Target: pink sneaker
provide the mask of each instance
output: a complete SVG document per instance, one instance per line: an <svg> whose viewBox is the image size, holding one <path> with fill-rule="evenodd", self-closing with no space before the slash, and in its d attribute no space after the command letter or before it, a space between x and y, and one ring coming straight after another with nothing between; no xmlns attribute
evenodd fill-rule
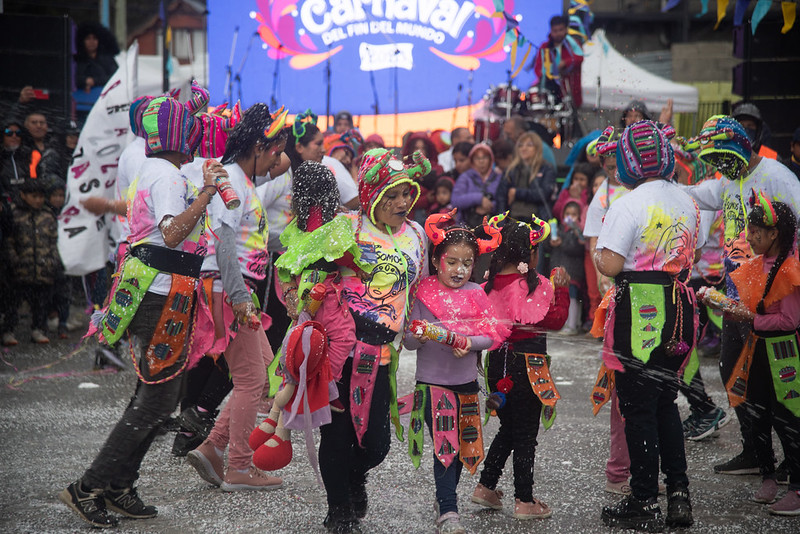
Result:
<svg viewBox="0 0 800 534"><path fill-rule="evenodd" d="M515 499L515 509L513 515L515 519L525 520L534 519L543 519L551 517L552 512L546 504L534 498L532 502L523 502L518 499Z"/></svg>
<svg viewBox="0 0 800 534"><path fill-rule="evenodd" d="M249 471L243 473L231 468L228 469L225 478L220 487L222 491L228 492L250 490L270 490L282 487L282 479L278 477L271 477L262 471L251 465Z"/></svg>
<svg viewBox="0 0 800 534"><path fill-rule="evenodd" d="M780 500L768 507L770 513L775 515L788 516L800 516L800 491L794 490L790 490Z"/></svg>
<svg viewBox="0 0 800 534"><path fill-rule="evenodd" d="M202 479L216 486L220 486L223 482L223 457L217 451L214 445L206 439L202 444L192 451L187 454L187 461L197 472Z"/></svg>
<svg viewBox="0 0 800 534"><path fill-rule="evenodd" d="M628 495L631 493L631 489L630 484L628 480L623 480L625 481L615 482L608 481L605 487L605 491L612 494L623 495Z"/></svg>
<svg viewBox="0 0 800 534"><path fill-rule="evenodd" d="M757 503L768 504L775 503L778 490L777 480L773 479L764 479L760 488L753 496L752 500Z"/></svg>
<svg viewBox="0 0 800 534"><path fill-rule="evenodd" d="M476 488L471 498L471 501L482 506L496 510L501 510L503 506L501 500L503 493L499 490L491 490L479 483Z"/></svg>

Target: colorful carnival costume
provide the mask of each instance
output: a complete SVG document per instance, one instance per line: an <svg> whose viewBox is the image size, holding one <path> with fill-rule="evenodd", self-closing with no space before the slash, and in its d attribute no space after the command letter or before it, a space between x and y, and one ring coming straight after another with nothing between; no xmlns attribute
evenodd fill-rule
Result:
<svg viewBox="0 0 800 534"><path fill-rule="evenodd" d="M292 201L296 216L280 236L286 251L276 262L279 279L287 294L296 292L297 304L295 311L298 316L284 342L280 370L283 380L268 418L251 433L250 444L255 449L254 464L265 469L276 469L287 465L291 459L290 429L306 431L306 443L312 465L316 468L316 457L311 430L331 422L330 402L339 397L334 381L341 379L342 369L355 344L355 326L347 307L342 301L342 280L339 270L340 265L365 274L373 268L361 260L361 252L355 241L350 219L338 213L339 199L335 178L327 167L314 161L305 161L298 168L294 177ZM311 348L296 342L297 335L310 336L315 331L320 331L326 338L324 353L309 363Z"/></svg>
<svg viewBox="0 0 800 534"><path fill-rule="evenodd" d="M139 379L134 396L90 467L82 477L59 494L59 498L85 521L96 527L112 527L117 520L107 515L107 508L131 518L148 518L157 515L155 507L143 505L133 485L139 476L139 468L160 426L175 407L182 382L176 379L194 358L205 352L194 333L204 328L199 323L207 309L202 298L194 297L199 285L199 273L205 251L204 221L205 211L192 211L187 221L197 217L190 229L179 228L176 233L168 232L175 216L186 216L195 202L204 208L213 194L204 188L201 193L183 177L179 169L180 160L194 152L202 134L201 124L185 106L170 97L153 99L144 113L142 122L147 135L147 153L150 158L142 164L132 187L133 194L128 212L131 248L120 266L107 308L102 317L100 339L114 345L126 332L130 340L131 353ZM173 238L183 236L176 246L169 248L165 241L167 233Z"/></svg>
<svg viewBox="0 0 800 534"><path fill-rule="evenodd" d="M401 412L411 412L408 437L408 450L415 468L420 466L424 439L424 424L428 425L433 439L434 453L434 476L439 518L458 512L456 490L463 464L474 475L484 455L477 377L477 363L482 350L498 347L510 331L498 318L487 295L477 283L469 282L457 289L445 286L434 274L420 282L411 316L411 324L404 337L403 345L408 349L417 351L416 386L413 394L403 399L407 404ZM454 213L430 215L425 225L427 235L434 245L440 245L449 231L472 232L464 227L451 227ZM500 243L500 231L485 224L489 239L476 239L479 254L491 252ZM460 357L454 356L453 347L465 348L469 339L470 352ZM424 345L414 337L418 332L431 340Z"/></svg>

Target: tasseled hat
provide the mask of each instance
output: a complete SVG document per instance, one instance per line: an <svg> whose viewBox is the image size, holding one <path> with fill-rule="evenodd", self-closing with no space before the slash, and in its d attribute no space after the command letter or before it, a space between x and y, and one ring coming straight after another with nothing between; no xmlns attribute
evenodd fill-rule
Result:
<svg viewBox="0 0 800 534"><path fill-rule="evenodd" d="M217 108L212 112L199 115L200 120L203 122L204 130L202 141L199 147L199 156L205 158L219 158L223 156L229 132L234 128L241 118L240 104L238 101L231 109L226 109L226 103Z"/></svg>
<svg viewBox="0 0 800 534"><path fill-rule="evenodd" d="M631 188L640 181L656 177L670 178L674 171L675 161L673 149L668 140L675 136L674 127L667 125L661 125L649 120L643 120L632 124L625 128L616 143L607 143L598 149L599 153L607 152L612 149L616 151L617 173L617 180L626 187Z"/></svg>
<svg viewBox="0 0 800 534"><path fill-rule="evenodd" d="M143 114L142 123L146 136L146 155L151 156L160 152L169 151L179 152L186 155L190 155L194 153L202 137L203 127L202 122L193 116L189 109L174 98L166 97L159 97L152 100Z"/></svg>
<svg viewBox="0 0 800 534"><path fill-rule="evenodd" d="M359 198L362 211L367 214L372 224L377 224L373 211L387 190L407 182L411 188L413 198L412 205L415 204L420 194L420 188L417 181L431 172L431 165L429 161L421 152L417 151L412 155L413 164L407 166L393 156L392 152L385 149L377 148L368 151L364 154L358 175L359 181Z"/></svg>
<svg viewBox="0 0 800 534"><path fill-rule="evenodd" d="M748 166L752 149L752 145L745 130L739 122L729 116L721 115L716 115L709 118L705 123L699 135L688 142L686 149L700 149L698 156L700 160L713 166L721 173L731 180L740 178L744 169Z"/></svg>

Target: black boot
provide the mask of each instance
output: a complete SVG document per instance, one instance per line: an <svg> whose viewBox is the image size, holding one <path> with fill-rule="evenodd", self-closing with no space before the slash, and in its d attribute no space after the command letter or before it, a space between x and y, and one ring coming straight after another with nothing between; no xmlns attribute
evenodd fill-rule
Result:
<svg viewBox="0 0 800 534"><path fill-rule="evenodd" d="M690 527L693 523L692 508L690 500L689 491L686 486L679 486L668 489L667 493L668 499L668 509L665 522L667 527L674 528L685 528Z"/></svg>
<svg viewBox="0 0 800 534"><path fill-rule="evenodd" d="M366 488L366 476L355 477L351 474L350 489L350 498L354 515L360 519L365 518L368 506L368 498Z"/></svg>
<svg viewBox="0 0 800 534"><path fill-rule="evenodd" d="M349 505L343 505L329 506L329 511L323 522L324 525L328 531L334 534L361 534L362 532L359 526L359 521L353 512L352 507Z"/></svg>
<svg viewBox="0 0 800 534"><path fill-rule="evenodd" d="M645 501L641 501L632 495L628 495L614 507L604 507L601 516L606 526L640 530L648 532L662 532L664 527L664 520L657 499L653 498Z"/></svg>

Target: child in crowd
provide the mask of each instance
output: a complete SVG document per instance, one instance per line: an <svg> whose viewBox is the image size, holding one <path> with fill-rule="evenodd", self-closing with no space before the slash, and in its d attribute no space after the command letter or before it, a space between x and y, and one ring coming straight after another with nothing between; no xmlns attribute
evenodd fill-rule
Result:
<svg viewBox="0 0 800 534"><path fill-rule="evenodd" d="M420 284L411 316L411 324L404 337L406 349L417 351L416 389L413 398L409 435L409 451L415 466L419 467L423 441L423 420L427 424L434 443L434 478L436 489L437 528L439 533L453 534L466 532L459 520L456 490L463 464L471 473L475 472L484 455L478 399L477 366L481 350L499 347L509 330L499 322L486 294L480 286L469 281L476 257L496 249L500 242L500 230L487 225L483 226L490 239L480 239L466 227L453 225L454 212L431 215L426 221L425 230L434 247L432 256L435 275L425 278ZM436 338L431 331L436 329L442 337Z"/></svg>
<svg viewBox="0 0 800 534"><path fill-rule="evenodd" d="M800 324L800 264L793 253L797 226L796 218L789 206L781 202L771 202L760 192L750 204L755 204L748 215L747 240L756 256L740 265L731 275L740 299L739 305L725 311L732 320L752 323L752 329L726 387L732 407L739 406L746 400L753 412L756 455L763 481L753 500L760 503L773 503L778 491L775 473L775 461L771 445L771 433L773 427L782 443L789 473L788 492L768 509L773 515L800 516L800 395L792 378L800 363L798 328Z"/></svg>
<svg viewBox="0 0 800 534"><path fill-rule="evenodd" d="M13 209L13 228L7 244L14 285L18 296L18 302L25 299L30 305L32 320L31 341L40 344L50 343L45 333L47 326L47 316L58 271L63 270L57 246L57 220L52 211L45 206L45 180L28 178L19 187L20 202ZM17 325L15 320L13 324L9 324L9 332Z"/></svg>
<svg viewBox="0 0 800 534"><path fill-rule="evenodd" d="M444 174L436 183L434 193L434 202L429 209L429 215L435 214L448 213L453 209L451 202L452 193L454 184L454 180Z"/></svg>
<svg viewBox="0 0 800 534"><path fill-rule="evenodd" d="M329 389L335 399L339 394L330 379L340 381L343 367L356 342L353 318L341 300L342 280L338 265L347 266L356 272L369 273L371 266L363 262L352 231L350 219L341 214L337 215L340 200L335 177L327 167L314 161L304 161L294 173L292 187L292 209L294 218L281 235L281 241L288 249L276 262L281 286L296 335L306 330L313 321L322 327L327 338L327 352L317 361L307 363L305 370L301 365L307 355L302 355L300 361L294 361L298 354L287 346L289 335L282 351L280 373L284 378L269 416L250 435L250 446L254 449L253 463L261 469L274 470L286 466L293 455L288 431L316 428L331 421ZM306 441L309 452L315 450L311 433L306 432ZM308 398L308 408L294 401L296 396Z"/></svg>
<svg viewBox="0 0 800 534"><path fill-rule="evenodd" d="M568 290L569 277L563 268L554 269L553 282L536 272L540 243L550 235L549 225L534 216L531 225L503 216L495 218L494 224L502 224L502 243L492 257L488 281L483 287L500 318L511 325L511 333L502 347L489 353L486 376L492 399L504 399L486 407L495 409L500 421L500 428L488 451L479 483L472 496L472 502L497 510L502 509L501 492L496 488L506 462L513 450L513 467L515 498L514 518L525 520L551 517L552 512L546 504L533 497L533 470L541 412L546 427L552 423L556 401L559 397L549 371L545 330L558 330L564 326L569 306Z"/></svg>
<svg viewBox="0 0 800 534"><path fill-rule="evenodd" d="M469 155L474 143L465 141L454 144L452 151L452 158L455 166L444 174L453 178L454 183L460 175L470 169L470 159Z"/></svg>
<svg viewBox="0 0 800 534"><path fill-rule="evenodd" d="M569 287L570 302L568 319L564 328L561 333L567 335L576 335L581 325L582 308L581 303L581 289L585 278L584 273L585 241L582 232L581 206L577 201L571 201L564 206L562 220L558 225L558 231L550 235L551 259L554 265L564 266L571 280Z"/></svg>
<svg viewBox="0 0 800 534"><path fill-rule="evenodd" d="M55 277L54 287L52 295L52 301L48 311L55 310L58 319L57 334L60 340L68 338L67 329L67 322L69 318L71 299L71 286L64 270L63 265L59 262L57 271ZM46 204L56 218L60 214L65 203L65 191L66 185L64 181L57 178L53 178L48 182L46 193Z"/></svg>
<svg viewBox="0 0 800 534"><path fill-rule="evenodd" d="M563 217L563 212L568 202L577 202L583 220L583 214L588 207L590 194L589 186L590 180L594 172L593 167L587 163L578 163L575 167L571 176L569 186L562 189L553 208L553 213L560 221Z"/></svg>

